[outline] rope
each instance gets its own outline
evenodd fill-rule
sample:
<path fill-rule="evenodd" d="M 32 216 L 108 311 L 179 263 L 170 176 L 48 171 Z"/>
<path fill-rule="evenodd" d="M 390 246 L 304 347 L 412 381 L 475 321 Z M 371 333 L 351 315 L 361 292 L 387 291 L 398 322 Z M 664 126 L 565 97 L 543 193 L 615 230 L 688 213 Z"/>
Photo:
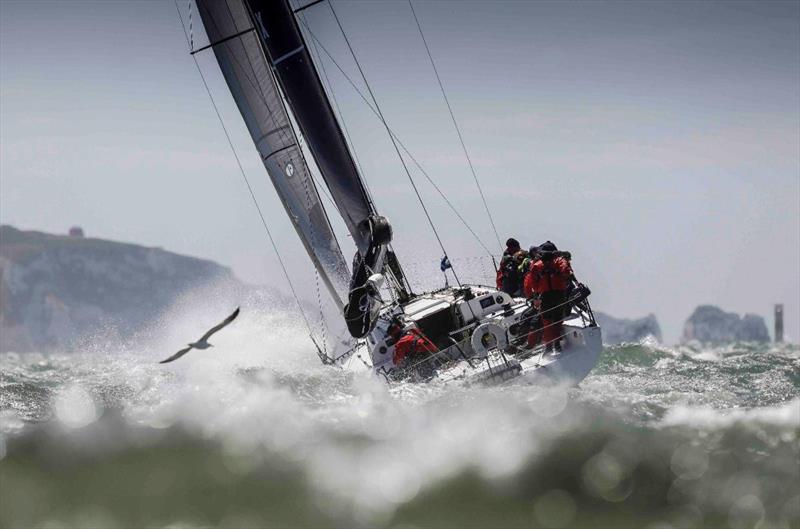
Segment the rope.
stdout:
<path fill-rule="evenodd" d="M 187 0 L 188 6 L 189 31 L 190 54 L 194 51 L 193 40 L 193 29 L 192 6 L 192 0 Z M 184 21 L 181 20 L 182 26 Z M 176 8 L 177 6 L 177 0 L 176 2 Z"/>
<path fill-rule="evenodd" d="M 410 183 L 425 214 L 431 228 L 445 257 L 447 256 L 447 252 L 433 222 L 416 185 L 411 175 L 407 165 L 400 151 L 393 135 L 380 108 L 376 98 L 369 84 L 347 36 L 331 2 L 327 3 L 342 34 L 364 82 L 367 89 L 374 103 L 379 116 L 390 137 L 393 146 L 399 158 Z M 457 283 L 460 287 L 461 283 L 452 265 L 450 268 Z"/>
<path fill-rule="evenodd" d="M 411 0 L 408 0 L 409 5 L 433 69 L 438 83 L 449 112 L 471 172 L 478 190 L 486 212 L 495 235 L 499 247 L 503 248 L 498 232 L 481 186 L 478 179 L 475 169 L 470 157 L 451 105 L 448 98 L 426 39 L 415 11 Z"/>
<path fill-rule="evenodd" d="M 312 328 L 303 308 L 298 295 L 282 258 L 253 191 L 234 146 L 206 80 L 195 55 L 191 55 L 193 60 L 223 131 L 254 205 L 257 211 L 270 243 L 275 253 L 281 268 L 296 302 L 300 313 L 304 321 L 309 333 L 309 337 L 319 351 L 319 346 L 314 338 Z M 178 5 L 178 0 L 175 0 L 175 4 L 180 20 L 183 31 L 187 39 L 187 43 L 191 45 L 191 41 L 185 27 L 182 15 Z"/>
<path fill-rule="evenodd" d="M 323 305 L 320 288 L 319 273 L 315 266 L 315 284 L 317 300 L 319 311 L 321 340 L 322 342 L 322 351 L 325 356 L 327 356 L 327 339 L 326 335 L 327 327 L 323 309 Z"/>
<path fill-rule="evenodd" d="M 322 347 L 323 352 L 327 357 L 326 326 L 324 315 L 322 299 L 320 291 L 319 278 L 319 273 L 315 265 L 315 282 L 316 294 L 319 311 Z M 310 211 L 312 206 L 311 195 L 309 189 L 309 179 L 304 179 L 303 181 L 306 198 L 306 208 Z M 311 243 L 314 248 L 317 244 L 314 227 L 313 223 L 310 223 L 310 233 Z"/>
<path fill-rule="evenodd" d="M 492 253 L 451 202 L 446 195 L 430 176 L 428 173 L 395 133 L 389 129 L 391 135 L 403 151 L 413 162 L 426 179 L 438 193 L 447 205 L 487 254 L 492 256 Z M 311 36 L 313 42 L 319 45 L 322 50 L 361 98 L 370 110 L 380 119 L 380 116 L 361 90 L 312 31 L 304 19 L 300 21 Z"/>

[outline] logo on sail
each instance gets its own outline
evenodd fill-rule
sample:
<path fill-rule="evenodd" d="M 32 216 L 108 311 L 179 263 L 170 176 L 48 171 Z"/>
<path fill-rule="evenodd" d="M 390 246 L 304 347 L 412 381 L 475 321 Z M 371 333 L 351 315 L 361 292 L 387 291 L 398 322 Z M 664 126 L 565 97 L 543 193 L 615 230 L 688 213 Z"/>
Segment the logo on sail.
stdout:
<path fill-rule="evenodd" d="M 292 177 L 294 173 L 295 169 L 293 164 L 290 162 L 286 164 L 285 168 L 285 172 L 288 177 Z"/>

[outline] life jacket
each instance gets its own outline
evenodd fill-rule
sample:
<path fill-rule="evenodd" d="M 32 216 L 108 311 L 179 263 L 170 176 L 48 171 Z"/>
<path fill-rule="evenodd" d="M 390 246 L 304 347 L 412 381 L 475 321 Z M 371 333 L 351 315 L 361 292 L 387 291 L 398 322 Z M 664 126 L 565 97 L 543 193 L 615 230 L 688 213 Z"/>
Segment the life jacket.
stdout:
<path fill-rule="evenodd" d="M 526 257 L 517 267 L 517 271 L 519 278 L 519 290 L 523 293 L 519 295 L 524 295 L 527 297 L 525 286 L 530 269 L 534 262 L 530 257 Z"/>
<path fill-rule="evenodd" d="M 571 267 L 568 261 L 562 257 L 556 257 L 553 259 L 545 261 L 540 259 L 531 265 L 529 273 L 525 276 L 524 290 L 526 297 L 530 297 L 535 293 L 542 293 L 557 290 L 566 290 L 569 286 L 572 275 Z"/>
<path fill-rule="evenodd" d="M 415 354 L 426 352 L 438 352 L 438 347 L 429 340 L 422 332 L 417 329 L 412 328 L 396 342 L 393 358 L 394 365 L 399 365 L 405 358 Z"/>
<path fill-rule="evenodd" d="M 520 276 L 524 278 L 524 277 L 528 272 L 532 263 L 532 261 L 530 257 L 525 257 L 521 264 L 518 267 L 518 269 Z"/>

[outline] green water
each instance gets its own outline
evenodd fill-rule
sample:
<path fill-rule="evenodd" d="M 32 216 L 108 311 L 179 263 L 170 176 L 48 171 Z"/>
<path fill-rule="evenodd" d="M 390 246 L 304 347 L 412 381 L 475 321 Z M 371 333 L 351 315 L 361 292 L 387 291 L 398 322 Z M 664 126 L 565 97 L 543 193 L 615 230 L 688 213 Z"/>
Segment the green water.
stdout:
<path fill-rule="evenodd" d="M 543 392 L 522 384 L 491 388 L 407 384 L 389 387 L 367 376 L 315 365 L 313 353 L 297 342 L 266 359 L 260 350 L 225 356 L 199 355 L 169 370 L 152 363 L 151 353 L 97 351 L 62 356 L 0 355 L 0 527 L 554 527 L 800 527 L 800 347 L 737 344 L 715 349 L 668 348 L 636 344 L 605 349 L 600 363 L 579 388 Z"/>

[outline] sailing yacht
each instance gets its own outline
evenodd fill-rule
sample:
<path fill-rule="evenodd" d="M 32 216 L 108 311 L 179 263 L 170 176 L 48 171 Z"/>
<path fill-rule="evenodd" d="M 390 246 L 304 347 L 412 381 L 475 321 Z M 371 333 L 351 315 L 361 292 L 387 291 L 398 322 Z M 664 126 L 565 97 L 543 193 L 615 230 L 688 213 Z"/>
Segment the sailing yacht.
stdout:
<path fill-rule="evenodd" d="M 434 379 L 489 383 L 517 379 L 533 382 L 555 381 L 575 384 L 582 380 L 597 362 L 602 347 L 601 334 L 587 300 L 588 289 L 576 288 L 565 305 L 560 350 L 539 347 L 523 348 L 535 313 L 525 298 L 517 298 L 490 286 L 461 284 L 423 293 L 414 291 L 391 244 L 393 235 L 390 222 L 379 213 L 360 173 L 318 73 L 297 18 L 298 12 L 321 3 L 317 0 L 293 10 L 287 0 L 195 0 L 209 44 L 191 52 L 212 50 L 269 176 L 308 255 L 352 336 L 352 345 L 327 354 L 317 346 L 322 362 L 341 365 L 364 350 L 374 372 L 389 379 L 429 380 Z M 351 267 L 345 259 L 298 138 L 303 138 L 324 185 L 357 250 Z M 416 331 L 433 343 L 437 351 L 417 356 L 400 366 L 394 364 L 398 331 Z M 379 115 L 394 142 L 394 136 L 378 108 Z"/>

